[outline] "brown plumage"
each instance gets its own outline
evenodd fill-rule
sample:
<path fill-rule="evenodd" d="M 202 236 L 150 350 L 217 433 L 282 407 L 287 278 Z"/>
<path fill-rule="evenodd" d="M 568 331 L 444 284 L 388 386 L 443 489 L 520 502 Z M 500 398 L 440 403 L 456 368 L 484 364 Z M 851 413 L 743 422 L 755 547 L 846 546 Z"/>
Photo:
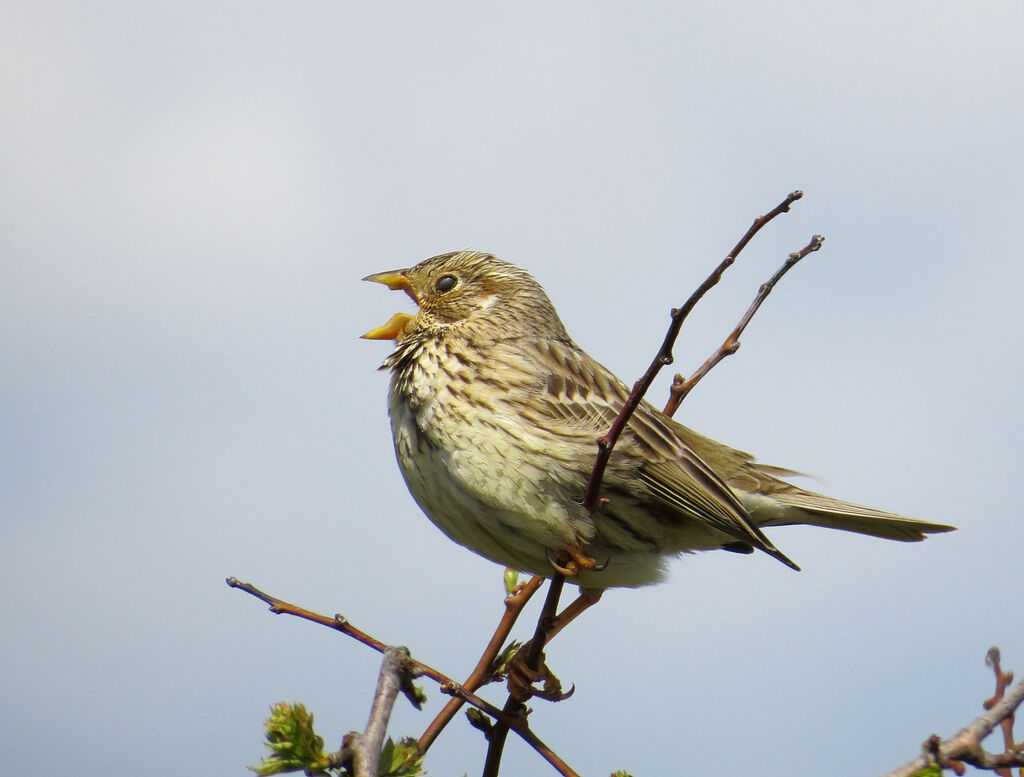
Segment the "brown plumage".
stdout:
<path fill-rule="evenodd" d="M 433 522 L 455 541 L 500 564 L 550 577 L 550 559 L 565 549 L 576 548 L 604 565 L 602 570 L 583 570 L 576 581 L 587 587 L 639 586 L 661 580 L 666 558 L 696 550 L 764 551 L 794 569 L 799 569 L 760 531 L 763 526 L 810 524 L 903 541 L 916 541 L 953 528 L 846 503 L 803 490 L 779 478 L 790 472 L 757 464 L 753 457 L 695 433 L 643 402 L 612 453 L 601 490 L 608 503 L 588 517 L 579 505 L 596 455 L 595 439 L 607 431 L 629 394 L 624 384 L 572 342 L 544 290 L 525 271 L 485 253 L 464 251 L 434 257 L 406 269 L 366 277 L 407 292 L 420 307 L 415 315 L 400 314 L 363 337 L 396 340 L 396 347 L 381 367 L 391 371 L 389 406 L 397 458 L 410 491 Z"/>

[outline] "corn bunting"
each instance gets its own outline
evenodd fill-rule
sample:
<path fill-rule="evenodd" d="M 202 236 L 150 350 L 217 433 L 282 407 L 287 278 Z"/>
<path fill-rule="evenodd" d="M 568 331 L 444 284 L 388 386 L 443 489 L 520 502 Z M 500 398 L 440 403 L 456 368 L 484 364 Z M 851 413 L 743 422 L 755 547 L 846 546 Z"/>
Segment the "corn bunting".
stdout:
<path fill-rule="evenodd" d="M 420 308 L 415 315 L 399 313 L 363 338 L 395 340 L 396 346 L 380 368 L 390 370 L 389 408 L 397 460 L 412 495 L 434 523 L 454 541 L 499 564 L 548 577 L 553 573 L 551 560 L 566 552 L 581 562 L 575 582 L 589 588 L 647 585 L 663 578 L 667 558 L 697 550 L 764 551 L 793 569 L 800 569 L 761 532 L 764 526 L 809 524 L 902 541 L 915 541 L 953 528 L 843 502 L 796 487 L 778 477 L 797 473 L 757 464 L 753 457 L 691 431 L 645 402 L 640 405 L 612 453 L 602 485 L 602 507 L 590 515 L 580 505 L 595 460 L 596 438 L 606 433 L 629 395 L 625 385 L 572 341 L 543 289 L 527 272 L 486 253 L 463 251 L 432 257 L 410 268 L 371 275 L 365 278 L 407 292 Z M 586 559 L 596 559 L 600 567 L 587 569 Z"/>

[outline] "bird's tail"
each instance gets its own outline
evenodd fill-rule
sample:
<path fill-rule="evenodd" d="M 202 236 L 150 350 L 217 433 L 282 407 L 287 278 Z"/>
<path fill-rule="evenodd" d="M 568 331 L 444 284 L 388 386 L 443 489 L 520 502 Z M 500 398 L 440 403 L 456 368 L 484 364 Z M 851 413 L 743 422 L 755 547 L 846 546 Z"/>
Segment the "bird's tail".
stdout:
<path fill-rule="evenodd" d="M 770 507 L 764 504 L 753 506 L 752 514 L 759 526 L 778 526 L 804 524 L 858 533 L 896 541 L 911 542 L 921 541 L 929 534 L 948 532 L 954 530 L 953 526 L 928 522 L 876 509 L 842 501 L 801 489 L 789 484 L 790 488 L 759 496 L 761 500 L 768 500 L 776 504 Z"/>
<path fill-rule="evenodd" d="M 757 463 L 752 455 L 733 449 L 681 426 L 675 426 L 677 432 L 697 454 L 710 463 L 737 495 L 757 527 L 767 527 L 804 524 L 858 533 L 903 542 L 921 541 L 929 534 L 953 531 L 955 527 L 916 519 L 843 501 L 802 489 L 783 479 L 802 475 L 798 472 Z"/>

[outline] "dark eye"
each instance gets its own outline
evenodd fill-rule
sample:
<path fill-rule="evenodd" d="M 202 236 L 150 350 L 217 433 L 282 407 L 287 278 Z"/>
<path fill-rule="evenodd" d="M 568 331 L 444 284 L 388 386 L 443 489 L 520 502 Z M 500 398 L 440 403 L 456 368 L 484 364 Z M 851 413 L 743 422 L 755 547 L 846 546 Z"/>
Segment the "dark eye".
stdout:
<path fill-rule="evenodd" d="M 435 287 L 438 292 L 443 294 L 452 290 L 457 284 L 457 277 L 450 275 L 445 275 L 438 280 Z"/>

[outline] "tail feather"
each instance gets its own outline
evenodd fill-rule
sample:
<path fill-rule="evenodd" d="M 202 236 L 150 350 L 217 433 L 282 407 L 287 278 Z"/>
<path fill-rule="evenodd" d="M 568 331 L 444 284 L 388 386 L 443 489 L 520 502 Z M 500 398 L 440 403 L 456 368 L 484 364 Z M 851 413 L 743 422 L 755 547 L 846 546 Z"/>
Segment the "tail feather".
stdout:
<path fill-rule="evenodd" d="M 834 499 L 795 488 L 791 491 L 772 493 L 769 498 L 781 508 L 763 522 L 757 521 L 760 526 L 778 526 L 804 524 L 858 533 L 896 541 L 915 542 L 924 540 L 927 534 L 948 532 L 954 530 L 953 526 L 928 522 Z"/>

